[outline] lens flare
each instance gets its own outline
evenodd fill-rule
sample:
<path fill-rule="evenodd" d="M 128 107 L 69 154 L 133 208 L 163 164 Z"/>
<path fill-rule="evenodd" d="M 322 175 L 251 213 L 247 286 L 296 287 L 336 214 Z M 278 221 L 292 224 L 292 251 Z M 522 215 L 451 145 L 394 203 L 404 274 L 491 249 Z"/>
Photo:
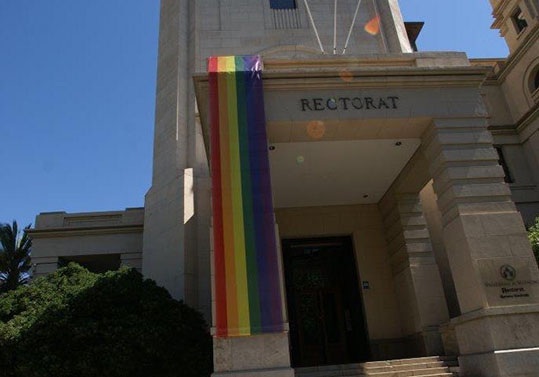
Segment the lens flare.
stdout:
<path fill-rule="evenodd" d="M 377 14 L 377 16 L 370 20 L 365 26 L 365 31 L 371 35 L 375 36 L 376 35 L 380 32 L 380 18 Z"/>
<path fill-rule="evenodd" d="M 307 124 L 307 132 L 310 137 L 314 139 L 319 139 L 323 137 L 326 131 L 326 126 L 325 128 L 324 122 L 317 120 L 319 121 L 312 121 Z"/>
<path fill-rule="evenodd" d="M 339 74 L 342 81 L 343 80 L 345 82 L 352 82 L 354 79 L 353 74 L 349 71 L 345 69 L 339 72 L 341 73 Z"/>
<path fill-rule="evenodd" d="M 298 164 L 300 165 L 304 163 L 305 159 L 304 156 L 300 155 L 296 157 L 298 158 L 296 159 Z"/>

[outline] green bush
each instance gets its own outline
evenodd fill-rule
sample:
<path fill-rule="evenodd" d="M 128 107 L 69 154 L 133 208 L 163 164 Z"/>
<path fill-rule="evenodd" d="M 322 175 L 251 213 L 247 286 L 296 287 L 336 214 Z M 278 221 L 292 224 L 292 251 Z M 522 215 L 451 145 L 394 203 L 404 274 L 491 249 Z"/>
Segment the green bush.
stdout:
<path fill-rule="evenodd" d="M 173 376 L 178 377 L 209 376 L 212 368 L 212 342 L 206 324 L 200 314 L 186 305 L 171 298 L 167 291 L 149 280 L 144 280 L 140 274 L 134 270 L 124 268 L 119 271 L 102 274 L 95 274 L 75 264 L 70 265 L 31 284 L 0 296 L 0 377 L 68 377 Z"/>
<path fill-rule="evenodd" d="M 539 217 L 537 217 L 535 223 L 533 226 L 529 228 L 528 233 L 529 238 L 537 261 L 539 265 Z"/>

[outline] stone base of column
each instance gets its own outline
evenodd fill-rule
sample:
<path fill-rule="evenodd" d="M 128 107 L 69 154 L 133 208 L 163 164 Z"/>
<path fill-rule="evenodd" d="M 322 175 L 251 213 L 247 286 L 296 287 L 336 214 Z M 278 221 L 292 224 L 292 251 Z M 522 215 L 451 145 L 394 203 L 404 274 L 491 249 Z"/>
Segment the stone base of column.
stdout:
<path fill-rule="evenodd" d="M 460 352 L 454 324 L 450 322 L 440 325 L 440 334 L 442 339 L 444 352 L 445 356 L 456 356 L 460 355 Z"/>
<path fill-rule="evenodd" d="M 438 326 L 433 326 L 431 327 L 427 327 L 422 331 L 403 338 L 403 344 L 405 345 L 405 349 L 401 356 L 396 358 L 406 358 L 430 356 L 439 356 L 444 354 L 443 344 L 440 332 Z"/>
<path fill-rule="evenodd" d="M 431 326 L 433 327 L 426 328 L 419 334 L 424 350 L 423 355 L 428 356 L 438 356 L 444 353 L 443 343 L 441 335 L 438 326 Z"/>
<path fill-rule="evenodd" d="M 459 359 L 461 370 L 460 375 L 464 377 L 530 377 L 539 375 L 539 304 L 508 307 L 491 308 L 465 314 L 453 320 L 461 353 Z"/>
<path fill-rule="evenodd" d="M 294 377 L 294 370 L 291 368 L 288 333 L 274 333 L 268 334 L 230 338 L 214 338 L 213 342 L 214 348 L 214 367 L 215 373 L 211 376 L 216 377 L 245 377 L 249 376 L 264 377 Z"/>

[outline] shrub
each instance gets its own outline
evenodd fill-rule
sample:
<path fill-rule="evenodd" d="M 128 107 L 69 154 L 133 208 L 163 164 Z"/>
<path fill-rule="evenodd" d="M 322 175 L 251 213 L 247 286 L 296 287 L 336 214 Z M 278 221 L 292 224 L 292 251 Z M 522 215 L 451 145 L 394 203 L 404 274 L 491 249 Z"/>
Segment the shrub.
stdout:
<path fill-rule="evenodd" d="M 171 298 L 167 291 L 150 280 L 144 280 L 136 270 L 124 268 L 118 271 L 101 274 L 94 274 L 74 263 L 32 283 L 0 296 L 0 376 L 11 377 L 61 377 L 180 376 L 209 376 L 212 368 L 212 346 L 206 323 L 198 312 Z"/>
<path fill-rule="evenodd" d="M 537 217 L 535 223 L 533 226 L 529 228 L 528 233 L 529 238 L 537 261 L 539 264 L 539 217 Z"/>

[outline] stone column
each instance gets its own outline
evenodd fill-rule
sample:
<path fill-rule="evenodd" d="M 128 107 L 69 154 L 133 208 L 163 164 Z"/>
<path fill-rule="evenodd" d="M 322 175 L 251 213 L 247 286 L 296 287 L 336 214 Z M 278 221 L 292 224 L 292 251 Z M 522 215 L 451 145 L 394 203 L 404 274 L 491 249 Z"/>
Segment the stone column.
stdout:
<path fill-rule="evenodd" d="M 401 312 L 402 327 L 404 335 L 409 338 L 409 356 L 426 356 L 443 354 L 443 346 L 440 334 L 438 330 L 439 325 L 449 320 L 447 307 L 439 271 L 434 257 L 429 233 L 425 219 L 423 215 L 419 194 L 396 194 L 390 191 L 385 196 L 379 205 L 383 217 L 395 288 Z"/>
<path fill-rule="evenodd" d="M 512 201 L 509 187 L 504 183 L 504 171 L 498 164 L 498 156 L 492 146 L 493 141 L 485 119 L 474 118 L 470 119 L 435 119 L 423 136 L 423 150 L 430 163 L 430 172 L 434 180 L 434 189 L 438 197 L 438 205 L 442 215 L 444 240 L 462 314 L 453 320 L 461 353 L 461 371 L 463 376 L 536 376 L 539 372 L 539 274 L 521 217 Z"/>

